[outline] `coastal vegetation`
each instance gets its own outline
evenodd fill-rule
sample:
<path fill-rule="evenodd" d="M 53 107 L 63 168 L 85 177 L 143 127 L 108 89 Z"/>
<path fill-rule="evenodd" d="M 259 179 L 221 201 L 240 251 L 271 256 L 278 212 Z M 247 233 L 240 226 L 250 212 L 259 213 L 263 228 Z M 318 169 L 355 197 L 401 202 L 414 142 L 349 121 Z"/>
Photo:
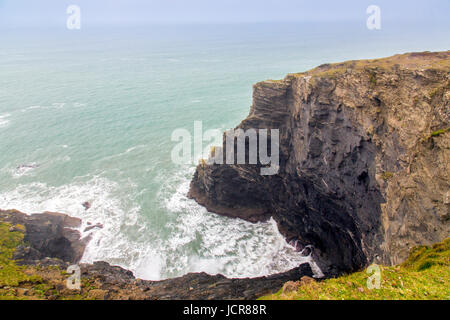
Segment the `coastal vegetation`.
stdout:
<path fill-rule="evenodd" d="M 450 299 L 450 237 L 444 241 L 430 247 L 422 246 L 412 249 L 409 257 L 403 264 L 395 266 L 379 266 L 381 271 L 380 288 L 369 289 L 367 283 L 371 273 L 366 270 L 323 281 L 300 281 L 285 287 L 275 294 L 264 297 L 260 300 L 446 300 Z"/>
<path fill-rule="evenodd" d="M 323 281 L 305 281 L 291 282 L 278 292 L 260 299 L 265 300 L 362 300 L 443 299 L 450 299 L 450 287 L 448 282 L 450 278 L 450 238 L 431 247 L 425 246 L 416 247 L 412 250 L 409 257 L 403 264 L 395 266 L 379 266 L 381 279 L 379 289 L 368 289 L 367 282 L 371 274 L 366 270 Z M 64 270 L 54 266 L 20 266 L 18 262 L 13 259 L 14 252 L 17 247 L 24 244 L 24 234 L 23 226 L 0 222 L 0 300 L 56 300 L 103 299 L 103 291 L 98 289 L 98 282 L 83 277 L 81 290 L 68 290 L 65 284 L 68 276 Z"/>
<path fill-rule="evenodd" d="M 40 266 L 22 266 L 12 258 L 17 247 L 25 244 L 24 239 L 24 227 L 21 225 L 12 225 L 8 223 L 0 222 L 0 300 L 68 300 L 93 299 L 94 297 L 91 292 L 93 288 L 87 279 L 83 279 L 83 284 L 84 290 L 69 290 L 66 286 L 66 281 L 68 277 L 65 271 L 55 266 L 50 266 L 46 267 Z"/>

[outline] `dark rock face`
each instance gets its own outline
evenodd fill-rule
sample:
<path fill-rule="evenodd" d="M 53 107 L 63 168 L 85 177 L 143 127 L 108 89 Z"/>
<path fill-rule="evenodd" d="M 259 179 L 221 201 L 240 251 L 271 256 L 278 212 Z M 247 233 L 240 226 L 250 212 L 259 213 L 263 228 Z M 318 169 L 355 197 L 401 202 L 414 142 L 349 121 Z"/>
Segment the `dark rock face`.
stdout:
<path fill-rule="evenodd" d="M 59 259 L 66 262 L 74 264 L 78 263 L 81 259 L 89 239 L 81 239 L 80 233 L 72 228 L 78 228 L 81 224 L 81 220 L 58 213 L 48 213 L 28 215 L 17 211 L 12 210 L 10 211 L 0 211 L 0 217 L 3 221 L 23 225 L 26 229 L 24 241 L 30 246 L 22 246 L 17 249 L 14 258 L 26 264 L 49 257 Z"/>
<path fill-rule="evenodd" d="M 148 281 L 136 279 L 131 272 L 118 267 L 111 266 L 104 262 L 96 262 L 91 265 L 82 264 L 81 267 L 82 276 L 89 277 L 97 282 L 101 283 L 101 290 L 108 292 L 110 298 L 117 299 L 121 297 L 116 294 L 121 291 L 120 295 L 130 295 L 134 299 L 157 300 L 226 300 L 230 299 L 247 300 L 255 299 L 264 295 L 274 293 L 281 289 L 284 283 L 288 281 L 297 280 L 305 276 L 311 276 L 312 272 L 308 264 L 304 264 L 297 268 L 288 272 L 267 277 L 239 279 L 230 279 L 220 275 L 211 275 L 204 273 L 193 273 L 177 278 L 160 281 Z"/>
<path fill-rule="evenodd" d="M 450 163 L 448 130 L 438 136 L 430 134 L 436 130 L 448 128 L 450 116 L 449 99 L 450 52 L 400 55 L 385 59 L 370 61 L 355 61 L 334 65 L 326 65 L 302 74 L 290 75 L 281 81 L 265 81 L 254 86 L 253 104 L 248 117 L 237 127 L 244 129 L 280 129 L 280 172 L 274 176 L 260 176 L 260 165 L 202 165 L 198 167 L 191 184 L 189 195 L 210 211 L 255 222 L 274 217 L 282 233 L 290 240 L 297 240 L 303 245 L 313 244 L 315 257 L 324 272 L 329 275 L 358 270 L 371 263 L 398 263 L 407 257 L 407 253 L 412 246 L 440 241 L 449 235 L 448 213 L 449 206 L 444 197 L 450 188 L 449 181 Z"/>

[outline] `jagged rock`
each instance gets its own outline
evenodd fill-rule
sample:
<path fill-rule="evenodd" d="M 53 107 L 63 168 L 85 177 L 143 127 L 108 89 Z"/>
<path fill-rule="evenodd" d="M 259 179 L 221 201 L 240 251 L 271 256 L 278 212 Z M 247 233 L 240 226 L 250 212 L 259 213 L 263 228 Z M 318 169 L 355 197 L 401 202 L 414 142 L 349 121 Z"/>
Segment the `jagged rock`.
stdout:
<path fill-rule="evenodd" d="M 312 272 L 308 264 L 304 264 L 297 268 L 288 272 L 265 277 L 240 279 L 230 279 L 220 275 L 211 275 L 204 273 L 192 273 L 181 277 L 159 281 L 148 281 L 139 279 L 135 279 L 133 273 L 120 267 L 112 266 L 105 262 L 96 262 L 93 264 L 80 264 L 82 276 L 92 279 L 100 286 L 101 290 L 108 292 L 108 298 L 113 299 L 122 299 L 133 294 L 133 299 L 162 300 L 172 299 L 179 300 L 185 299 L 190 300 L 231 299 L 255 299 L 258 297 L 278 291 L 286 281 L 290 281 L 301 278 L 306 275 L 312 276 Z"/>
<path fill-rule="evenodd" d="M 84 229 L 84 232 L 86 232 L 96 228 L 101 229 L 105 226 L 102 225 L 104 224 L 98 223 L 94 225 L 90 225 Z"/>
<path fill-rule="evenodd" d="M 90 209 L 91 207 L 91 203 L 87 201 L 83 203 L 82 204 L 82 205 L 86 211 Z"/>
<path fill-rule="evenodd" d="M 299 248 L 308 248 L 326 274 L 330 275 L 362 268 L 371 262 L 397 263 L 403 260 L 412 246 L 437 242 L 449 235 L 449 209 L 450 137 L 449 124 L 450 52 L 399 55 L 388 59 L 368 61 L 354 61 L 333 65 L 324 65 L 306 73 L 290 75 L 281 81 L 265 81 L 254 86 L 254 101 L 249 117 L 240 124 L 239 128 L 280 128 L 280 172 L 274 176 L 260 176 L 260 165 L 203 165 L 198 168 L 192 183 L 189 195 L 214 212 L 255 222 L 274 217 L 282 233 Z M 109 299 L 252 299 L 278 291 L 287 281 L 311 281 L 312 271 L 308 263 L 286 273 L 251 279 L 233 279 L 201 273 L 160 281 L 137 281 L 131 272 L 104 262 L 81 264 L 82 278 L 96 283 L 94 297 Z M 89 238 L 82 239 L 78 230 L 82 221 L 57 213 L 47 213 L 28 216 L 17 211 L 0 211 L 0 220 L 26 227 L 14 229 L 24 233 L 26 246 L 18 247 L 15 257 L 25 263 L 44 266 L 57 265 L 63 268 L 80 261 Z M 49 268 L 47 273 L 60 278 L 54 287 L 64 294 L 61 271 Z"/>
<path fill-rule="evenodd" d="M 260 82 L 254 86 L 253 103 L 249 116 L 237 127 L 241 129 L 280 129 L 280 172 L 273 176 L 260 176 L 261 165 L 229 165 L 205 164 L 198 167 L 190 187 L 189 196 L 212 212 L 253 222 L 266 220 L 272 215 L 286 239 L 305 245 L 314 245 L 313 256 L 327 276 L 361 269 L 371 263 L 395 264 L 404 260 L 413 246 L 438 242 L 449 236 L 450 144 L 450 51 L 433 53 L 428 52 L 399 55 L 384 59 L 355 61 L 322 66 L 304 73 L 288 75 L 284 80 Z"/>
<path fill-rule="evenodd" d="M 14 259 L 18 260 L 22 263 L 31 264 L 37 261 L 48 257 L 53 258 L 57 258 L 65 262 L 73 264 L 78 263 L 81 259 L 89 239 L 81 239 L 81 233 L 73 228 L 81 227 L 81 220 L 59 213 L 52 213 L 48 212 L 40 214 L 27 215 L 15 210 L 8 211 L 0 211 L 0 219 L 15 225 L 23 225 L 25 230 L 16 229 L 25 233 L 24 241 L 30 246 L 21 246 L 15 251 Z"/>
<path fill-rule="evenodd" d="M 189 274 L 179 278 L 166 280 L 158 282 L 144 282 L 141 286 L 147 287 L 148 291 L 146 293 L 150 299 L 167 299 L 164 297 L 169 297 L 169 299 L 208 300 L 251 299 L 255 299 L 264 295 L 274 293 L 281 289 L 285 282 L 298 279 L 305 275 L 312 276 L 312 272 L 308 264 L 303 264 L 297 268 L 288 272 L 264 277 L 240 279 L 229 279 L 221 275 L 212 276 L 205 273 Z"/>

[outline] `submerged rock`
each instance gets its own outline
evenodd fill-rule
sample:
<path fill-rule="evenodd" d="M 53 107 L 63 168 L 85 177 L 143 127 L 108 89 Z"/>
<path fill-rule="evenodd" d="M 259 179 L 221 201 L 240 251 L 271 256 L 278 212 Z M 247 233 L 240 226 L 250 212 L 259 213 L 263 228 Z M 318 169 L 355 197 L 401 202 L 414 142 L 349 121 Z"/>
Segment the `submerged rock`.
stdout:
<path fill-rule="evenodd" d="M 98 223 L 94 225 L 90 225 L 84 229 L 84 233 L 85 232 L 92 230 L 96 228 L 101 229 L 105 226 L 102 225 L 104 224 Z"/>
<path fill-rule="evenodd" d="M 83 203 L 82 204 L 82 205 L 86 211 L 90 209 L 91 207 L 91 203 L 87 201 Z"/>
<path fill-rule="evenodd" d="M 30 169 L 34 169 L 39 167 L 39 165 L 34 163 L 30 164 L 24 164 L 20 165 L 16 168 L 17 170 Z"/>

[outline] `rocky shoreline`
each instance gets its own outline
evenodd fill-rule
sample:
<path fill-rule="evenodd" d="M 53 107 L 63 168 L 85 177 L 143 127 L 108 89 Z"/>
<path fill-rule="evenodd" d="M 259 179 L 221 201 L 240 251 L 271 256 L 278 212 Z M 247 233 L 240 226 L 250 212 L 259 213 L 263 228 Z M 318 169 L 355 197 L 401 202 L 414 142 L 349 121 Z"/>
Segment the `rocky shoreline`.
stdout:
<path fill-rule="evenodd" d="M 37 267 L 31 272 L 42 277 L 46 282 L 51 283 L 52 290 L 56 290 L 61 296 L 77 293 L 91 299 L 134 300 L 251 300 L 265 295 L 274 293 L 281 289 L 286 282 L 312 277 L 313 274 L 309 264 L 304 264 L 293 270 L 283 273 L 260 278 L 230 279 L 220 275 L 209 275 L 205 273 L 193 273 L 177 278 L 159 281 L 148 281 L 135 278 L 132 272 L 117 266 L 112 266 L 105 262 L 96 262 L 92 264 L 79 263 L 90 237 L 81 239 L 81 233 L 77 230 L 81 225 L 81 220 L 59 213 L 45 213 L 28 215 L 15 210 L 0 211 L 0 222 L 11 224 L 9 232 L 20 232 L 24 234 L 24 243 L 16 248 L 13 258 L 19 265 Z M 82 287 L 79 293 L 67 289 L 65 283 L 68 277 L 64 272 L 71 264 L 80 266 Z M 53 295 L 48 295 L 43 298 L 58 298 Z"/>
<path fill-rule="evenodd" d="M 198 166 L 190 187 L 189 196 L 212 212 L 253 222 L 266 220 L 272 215 L 282 234 L 290 241 L 314 246 L 315 259 L 326 275 L 333 276 L 360 270 L 372 263 L 392 265 L 400 263 L 406 259 L 411 248 L 420 245 L 431 245 L 450 236 L 450 51 L 401 54 L 383 59 L 351 61 L 333 64 L 326 64 L 306 72 L 289 75 L 283 80 L 261 82 L 254 86 L 253 103 L 249 115 L 236 129 L 280 129 L 280 170 L 275 176 L 260 176 L 261 164 L 249 165 L 210 164 L 206 160 Z M 224 136 L 223 154 L 226 161 Z"/>
<path fill-rule="evenodd" d="M 280 172 L 273 176 L 260 176 L 261 165 L 220 165 L 203 163 L 198 167 L 190 187 L 189 196 L 212 212 L 256 222 L 274 218 L 282 234 L 298 248 L 311 248 L 314 259 L 327 278 L 361 270 L 372 263 L 390 265 L 399 264 L 406 259 L 411 248 L 439 242 L 450 236 L 450 51 L 403 54 L 383 59 L 354 61 L 322 66 L 307 72 L 288 75 L 284 80 L 260 82 L 254 86 L 253 103 L 249 116 L 237 127 L 241 129 L 280 129 Z M 12 259 L 23 266 L 36 266 L 29 272 L 38 274 L 49 283 L 44 297 L 55 298 L 50 292 L 66 293 L 64 271 L 70 265 L 79 264 L 83 284 L 80 294 L 84 297 L 96 299 L 253 299 L 279 291 L 284 283 L 314 276 L 309 264 L 304 264 L 291 271 L 271 276 L 249 279 L 229 279 L 223 276 L 198 273 L 161 281 L 136 280 L 132 272 L 105 262 L 78 264 L 90 239 L 82 238 L 78 229 L 82 221 L 60 213 L 25 214 L 14 210 L 0 211 L 0 222 L 8 223 L 11 233 L 23 233 L 24 242 L 16 248 Z"/>

